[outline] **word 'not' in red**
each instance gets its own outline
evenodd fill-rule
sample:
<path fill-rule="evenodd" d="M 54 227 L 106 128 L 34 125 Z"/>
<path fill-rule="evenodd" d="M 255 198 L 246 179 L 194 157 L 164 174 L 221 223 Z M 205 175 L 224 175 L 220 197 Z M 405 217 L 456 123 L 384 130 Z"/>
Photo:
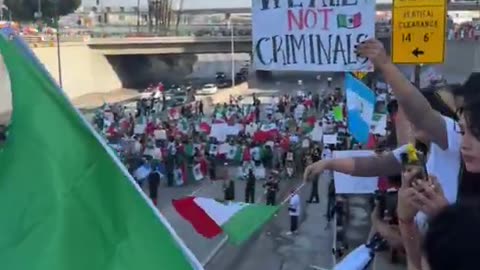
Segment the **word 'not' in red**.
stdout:
<path fill-rule="evenodd" d="M 288 31 L 297 30 L 312 29 L 319 28 L 322 30 L 329 30 L 329 26 L 330 16 L 333 11 L 334 10 L 330 8 L 322 9 L 309 8 L 307 9 L 295 9 L 297 10 L 290 9 L 287 11 L 288 17 Z"/>

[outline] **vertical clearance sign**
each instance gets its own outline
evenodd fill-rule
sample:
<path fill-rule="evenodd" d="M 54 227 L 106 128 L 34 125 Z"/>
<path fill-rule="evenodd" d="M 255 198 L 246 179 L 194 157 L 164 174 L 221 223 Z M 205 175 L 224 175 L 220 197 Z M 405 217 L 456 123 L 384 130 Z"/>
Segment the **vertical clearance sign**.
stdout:
<path fill-rule="evenodd" d="M 252 0 L 253 44 L 254 63 L 257 70 L 315 71 L 373 71 L 373 66 L 367 59 L 359 57 L 354 53 L 355 45 L 367 39 L 375 37 L 375 0 Z"/>

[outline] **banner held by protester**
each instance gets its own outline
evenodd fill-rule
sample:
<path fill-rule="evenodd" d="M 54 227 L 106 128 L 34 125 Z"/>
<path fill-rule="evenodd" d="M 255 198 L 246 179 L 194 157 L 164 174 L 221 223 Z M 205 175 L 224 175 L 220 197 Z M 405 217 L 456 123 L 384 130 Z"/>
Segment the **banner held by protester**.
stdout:
<path fill-rule="evenodd" d="M 375 36 L 375 6 L 376 2 L 372 0 L 331 2 L 302 1 L 280 0 L 272 1 L 252 1 L 252 8 L 254 64 L 256 69 L 263 70 L 297 70 L 320 71 L 373 71 L 373 65 L 365 58 L 358 57 L 355 52 L 355 45 L 370 38 Z"/>

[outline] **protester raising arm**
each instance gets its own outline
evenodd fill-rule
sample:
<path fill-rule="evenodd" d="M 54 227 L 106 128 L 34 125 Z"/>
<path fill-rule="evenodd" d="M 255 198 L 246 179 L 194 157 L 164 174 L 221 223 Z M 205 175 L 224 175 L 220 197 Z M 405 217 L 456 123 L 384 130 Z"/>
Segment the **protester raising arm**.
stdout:
<path fill-rule="evenodd" d="M 395 128 L 397 140 L 397 145 L 404 145 L 414 141 L 414 137 L 411 125 L 408 121 L 402 107 L 400 107 L 396 115 L 395 120 Z"/>
<path fill-rule="evenodd" d="M 357 52 L 361 56 L 369 59 L 374 63 L 375 67 L 381 71 L 386 81 L 391 87 L 400 107 L 402 107 L 405 114 L 409 121 L 414 125 L 416 129 L 423 131 L 431 137 L 432 141 L 444 150 L 448 148 L 448 139 L 446 129 L 446 124 L 440 114 L 433 110 L 426 98 L 420 92 L 402 73 L 391 61 L 384 48 L 383 44 L 379 41 L 375 39 L 370 39 L 358 45 Z"/>
<path fill-rule="evenodd" d="M 386 176 L 396 175 L 401 172 L 401 165 L 393 152 L 380 155 L 375 155 L 364 157 L 357 157 L 337 159 L 329 159 L 321 160 L 310 165 L 305 169 L 304 176 L 304 180 L 307 181 L 320 175 L 324 170 L 330 170 L 350 175 L 363 177 Z"/>

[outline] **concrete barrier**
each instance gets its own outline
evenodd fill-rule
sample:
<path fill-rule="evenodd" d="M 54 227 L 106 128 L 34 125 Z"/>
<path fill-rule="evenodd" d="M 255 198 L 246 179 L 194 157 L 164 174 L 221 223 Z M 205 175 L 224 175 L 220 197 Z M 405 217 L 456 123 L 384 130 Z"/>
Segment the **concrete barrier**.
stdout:
<path fill-rule="evenodd" d="M 120 89 L 122 86 L 120 79 L 108 61 L 105 56 L 90 49 L 85 44 L 77 43 L 62 43 L 60 56 L 62 65 L 62 74 L 63 88 L 69 97 L 73 99 L 81 96 L 93 93 L 102 93 L 109 92 Z M 57 82 L 59 78 L 59 74 L 57 49 L 54 45 L 53 47 L 43 47 L 31 48 L 40 61 L 50 73 Z"/>
<path fill-rule="evenodd" d="M 474 71 L 480 71 L 480 43 L 477 41 L 450 41 L 447 43 L 447 47 L 445 59 L 445 63 L 441 65 L 438 65 L 438 68 L 447 79 L 448 80 L 453 83 L 461 83 Z"/>

